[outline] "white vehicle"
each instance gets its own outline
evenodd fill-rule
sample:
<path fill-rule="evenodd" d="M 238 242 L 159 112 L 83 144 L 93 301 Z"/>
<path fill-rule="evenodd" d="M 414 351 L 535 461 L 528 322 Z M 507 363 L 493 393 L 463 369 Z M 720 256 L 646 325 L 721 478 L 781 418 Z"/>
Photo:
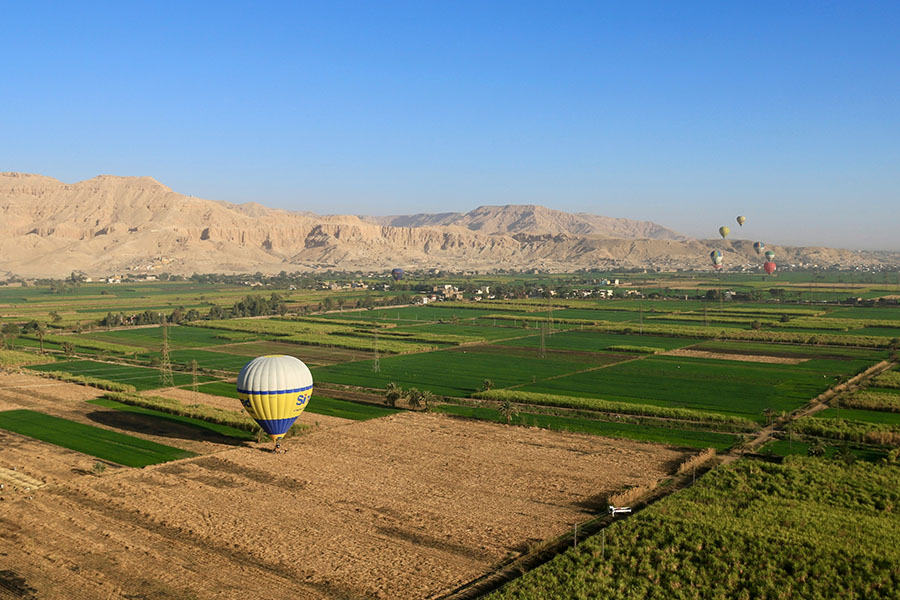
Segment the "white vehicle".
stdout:
<path fill-rule="evenodd" d="M 632 511 L 631 507 L 616 507 L 612 505 L 609 505 L 609 514 L 614 516 L 618 514 L 630 514 Z"/>

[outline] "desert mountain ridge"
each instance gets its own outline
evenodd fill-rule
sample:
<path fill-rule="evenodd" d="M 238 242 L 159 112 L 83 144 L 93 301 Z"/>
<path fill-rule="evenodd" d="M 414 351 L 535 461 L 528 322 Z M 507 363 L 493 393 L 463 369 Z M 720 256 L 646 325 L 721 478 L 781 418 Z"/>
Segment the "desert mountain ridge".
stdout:
<path fill-rule="evenodd" d="M 568 213 L 534 205 L 483 206 L 469 212 L 388 216 L 324 215 L 269 208 L 261 203 L 236 204 L 181 195 L 152 178 L 102 175 L 70 185 L 42 175 L 0 172 L 0 276 L 63 277 L 76 270 L 92 275 L 150 271 L 189 274 L 196 272 L 263 272 L 333 270 L 382 270 L 394 267 L 486 271 L 495 269 L 569 271 L 585 268 L 707 268 L 709 251 L 715 247 L 726 252 L 726 264 L 759 264 L 749 241 L 695 240 L 652 222 Z M 778 247 L 779 262 L 842 266 L 900 264 L 900 254 L 850 251 L 838 249 Z"/>

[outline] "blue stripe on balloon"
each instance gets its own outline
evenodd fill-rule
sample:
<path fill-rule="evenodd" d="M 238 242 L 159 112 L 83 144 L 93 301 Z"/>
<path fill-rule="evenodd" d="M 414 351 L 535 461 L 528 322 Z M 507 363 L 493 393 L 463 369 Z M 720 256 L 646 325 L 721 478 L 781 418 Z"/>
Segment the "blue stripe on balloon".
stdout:
<path fill-rule="evenodd" d="M 268 395 L 287 394 L 301 392 L 306 391 L 312 389 L 313 385 L 309 385 L 309 386 L 301 388 L 285 390 L 267 391 L 256 391 L 237 389 L 238 393 L 242 394 L 261 395 Z"/>
<path fill-rule="evenodd" d="M 257 422 L 268 435 L 278 435 L 285 434 L 290 428 L 296 419 L 298 417 L 290 417 L 292 418 L 280 419 L 256 419 Z"/>

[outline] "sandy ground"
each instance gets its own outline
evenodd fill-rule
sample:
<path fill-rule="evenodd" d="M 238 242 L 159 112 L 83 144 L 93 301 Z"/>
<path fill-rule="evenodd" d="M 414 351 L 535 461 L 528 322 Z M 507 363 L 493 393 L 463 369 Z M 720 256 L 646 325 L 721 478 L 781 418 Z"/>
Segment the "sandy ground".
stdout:
<path fill-rule="evenodd" d="M 664 353 L 668 355 L 699 358 L 717 359 L 726 360 L 748 362 L 780 364 L 799 364 L 808 361 L 808 358 L 794 358 L 763 355 L 738 354 L 730 353 L 720 353 L 705 351 L 686 349 L 677 349 Z"/>
<path fill-rule="evenodd" d="M 465 420 L 423 413 L 403 413 L 389 417 L 319 429 L 288 442 L 289 452 L 278 456 L 256 447 L 239 447 L 143 469 L 114 468 L 98 476 L 86 472 L 93 459 L 8 433 L 0 439 L 0 467 L 12 467 L 48 484 L 26 494 L 6 494 L 0 509 L 0 570 L 44 599 L 69 598 L 431 598 L 489 571 L 492 565 L 525 549 L 528 543 L 554 537 L 603 508 L 608 492 L 668 476 L 685 454 L 659 446 Z"/>

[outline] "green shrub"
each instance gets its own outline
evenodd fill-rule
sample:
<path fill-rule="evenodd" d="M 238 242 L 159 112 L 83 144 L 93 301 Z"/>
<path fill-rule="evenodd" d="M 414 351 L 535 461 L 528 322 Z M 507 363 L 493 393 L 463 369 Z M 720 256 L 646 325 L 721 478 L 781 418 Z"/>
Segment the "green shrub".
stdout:
<path fill-rule="evenodd" d="M 475 393 L 471 396 L 476 398 L 494 401 L 509 401 L 528 404 L 588 410 L 616 414 L 636 415 L 705 422 L 726 423 L 745 430 L 753 430 L 759 427 L 756 423 L 746 418 L 681 408 L 674 408 L 604 400 L 597 398 L 574 397 L 514 390 L 488 390 Z"/>

